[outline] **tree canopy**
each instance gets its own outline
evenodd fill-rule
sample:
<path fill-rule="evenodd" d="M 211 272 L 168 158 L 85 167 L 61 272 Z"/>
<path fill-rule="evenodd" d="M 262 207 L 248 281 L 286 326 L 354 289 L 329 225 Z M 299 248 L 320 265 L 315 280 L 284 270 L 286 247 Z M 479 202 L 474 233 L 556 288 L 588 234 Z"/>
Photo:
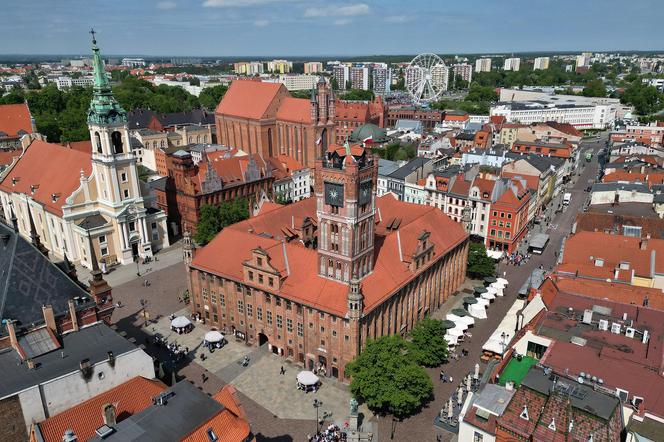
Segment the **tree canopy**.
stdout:
<path fill-rule="evenodd" d="M 445 331 L 440 320 L 426 318 L 416 324 L 409 334 L 411 339 L 409 352 L 413 360 L 417 363 L 424 366 L 432 367 L 440 365 L 447 357 L 448 353 L 447 343 L 444 338 Z"/>
<path fill-rule="evenodd" d="M 581 94 L 588 97 L 606 97 L 607 92 L 603 81 L 599 79 L 590 81 L 586 84 Z"/>
<path fill-rule="evenodd" d="M 224 85 L 219 85 L 212 87 L 204 88 L 201 92 L 198 98 L 201 106 L 209 111 L 213 111 L 217 106 L 227 91 L 228 87 Z"/>
<path fill-rule="evenodd" d="M 621 97 L 621 102 L 625 104 L 629 104 L 634 106 L 637 113 L 645 116 L 659 111 L 664 108 L 664 93 L 660 92 L 656 87 L 644 84 L 640 79 L 635 79 L 625 90 Z"/>
<path fill-rule="evenodd" d="M 201 244 L 205 244 L 212 240 L 217 233 L 225 227 L 243 220 L 249 218 L 249 213 L 248 200 L 241 198 L 237 198 L 233 200 L 222 202 L 219 206 L 211 205 L 203 205 L 200 210 L 199 219 L 196 234 L 194 238 L 197 243 Z"/>
<path fill-rule="evenodd" d="M 433 387 L 432 381 L 423 368 L 417 365 L 408 354 L 408 344 L 400 335 L 393 335 L 367 341 L 365 349 L 350 363 L 346 367 L 346 371 L 352 378 L 350 388 L 354 395 L 366 402 L 367 406 L 374 411 L 388 413 L 401 418 L 414 414 L 432 397 Z"/>
<path fill-rule="evenodd" d="M 415 147 L 411 144 L 403 144 L 398 141 L 389 144 L 381 148 L 372 149 L 372 153 L 377 153 L 381 158 L 392 161 L 400 161 L 409 160 L 415 157 L 417 154 Z"/>
<path fill-rule="evenodd" d="M 495 262 L 486 253 L 486 249 L 483 243 L 475 242 L 471 242 L 469 246 L 467 265 L 467 274 L 471 277 L 482 278 L 488 276 L 493 276 L 495 273 Z"/>
<path fill-rule="evenodd" d="M 340 95 L 340 98 L 344 100 L 349 100 L 368 101 L 373 100 L 374 96 L 373 91 L 369 90 L 356 89 L 352 89 Z"/>

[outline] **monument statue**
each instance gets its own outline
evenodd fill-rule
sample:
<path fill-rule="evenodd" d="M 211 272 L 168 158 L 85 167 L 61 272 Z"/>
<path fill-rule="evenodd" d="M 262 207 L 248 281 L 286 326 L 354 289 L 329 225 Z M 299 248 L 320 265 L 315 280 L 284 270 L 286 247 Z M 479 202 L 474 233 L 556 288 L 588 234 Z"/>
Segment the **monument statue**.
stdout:
<path fill-rule="evenodd" d="M 350 415 L 353 416 L 357 416 L 358 414 L 358 403 L 356 399 L 355 398 L 351 398 L 350 401 Z"/>

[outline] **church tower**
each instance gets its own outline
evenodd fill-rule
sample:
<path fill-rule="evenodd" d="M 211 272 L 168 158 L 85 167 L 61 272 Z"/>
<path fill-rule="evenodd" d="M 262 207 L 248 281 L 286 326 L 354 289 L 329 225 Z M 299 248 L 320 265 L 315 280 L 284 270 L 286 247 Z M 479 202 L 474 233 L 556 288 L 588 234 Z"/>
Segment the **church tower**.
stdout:
<path fill-rule="evenodd" d="M 110 84 L 104 70 L 104 64 L 95 37 L 95 33 L 92 29 L 92 42 L 94 75 L 93 96 L 88 112 L 88 125 L 92 142 L 92 165 L 97 195 L 97 201 L 106 214 L 110 214 L 115 230 L 114 238 L 116 254 L 120 262 L 126 264 L 139 257 L 153 256 L 145 217 L 146 211 L 140 188 L 135 156 L 131 149 L 126 112 L 113 96 Z"/>
<path fill-rule="evenodd" d="M 315 128 L 316 143 L 318 147 L 317 158 L 324 156 L 328 148 L 335 139 L 335 124 L 334 119 L 335 115 L 334 96 L 333 92 L 323 77 L 320 77 L 316 85 L 315 89 L 312 89 L 310 102 L 311 118 Z"/>
<path fill-rule="evenodd" d="M 360 281 L 374 269 L 374 253 L 376 197 L 376 188 L 378 168 L 378 160 L 359 145 L 347 145 L 330 152 L 316 162 L 315 175 L 315 190 L 317 201 L 319 275 L 325 277 L 348 283 L 352 280 Z"/>

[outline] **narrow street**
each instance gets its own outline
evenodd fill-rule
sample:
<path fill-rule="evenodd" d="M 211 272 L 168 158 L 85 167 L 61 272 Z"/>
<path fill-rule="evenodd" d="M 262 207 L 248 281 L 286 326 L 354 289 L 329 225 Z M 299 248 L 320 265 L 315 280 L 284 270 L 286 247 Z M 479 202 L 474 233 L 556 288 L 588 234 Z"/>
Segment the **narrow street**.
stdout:
<path fill-rule="evenodd" d="M 395 440 L 405 442 L 420 441 L 424 442 L 436 441 L 436 436 L 440 435 L 443 441 L 455 440 L 456 436 L 432 426 L 434 419 L 445 402 L 456 389 L 461 378 L 472 371 L 482 352 L 482 346 L 494 331 L 516 299 L 518 291 L 530 276 L 531 272 L 541 265 L 546 269 L 555 265 L 556 257 L 555 252 L 559 251 L 563 240 L 569 233 L 578 212 L 582 210 L 587 196 L 585 190 L 588 185 L 588 180 L 596 180 L 598 168 L 597 153 L 604 144 L 605 138 L 581 143 L 580 150 L 593 149 L 593 160 L 586 164 L 583 152 L 577 164 L 582 173 L 566 186 L 569 190 L 562 190 L 557 200 L 561 200 L 563 192 L 572 192 L 571 204 L 562 212 L 554 215 L 544 231 L 550 235 L 550 242 L 541 256 L 535 254 L 524 265 L 514 266 L 502 263 L 498 267 L 498 275 L 505 273 L 509 282 L 503 298 L 497 298 L 487 309 L 488 319 L 478 320 L 472 330 L 472 341 L 468 341 L 460 346 L 469 352 L 468 356 L 436 368 L 426 369 L 434 382 L 434 399 L 420 413 L 401 422 L 393 422 L 391 416 L 379 418 L 379 441 Z M 439 381 L 439 373 L 441 368 L 455 379 L 453 383 L 443 383 Z M 549 205 L 552 211 L 558 205 L 554 200 Z M 485 370 L 486 364 L 480 363 L 481 371 Z M 459 294 L 455 297 L 464 296 Z"/>

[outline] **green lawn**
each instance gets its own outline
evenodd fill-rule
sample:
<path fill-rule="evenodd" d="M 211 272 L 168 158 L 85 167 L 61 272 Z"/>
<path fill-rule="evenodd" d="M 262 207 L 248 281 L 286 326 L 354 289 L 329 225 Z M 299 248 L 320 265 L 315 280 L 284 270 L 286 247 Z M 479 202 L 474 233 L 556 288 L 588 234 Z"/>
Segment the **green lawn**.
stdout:
<path fill-rule="evenodd" d="M 531 357 L 523 356 L 521 361 L 519 361 L 513 357 L 509 362 L 500 375 L 499 382 L 503 387 L 507 381 L 513 381 L 517 388 L 520 384 L 520 383 L 527 373 L 531 366 L 535 365 L 538 361 Z"/>

